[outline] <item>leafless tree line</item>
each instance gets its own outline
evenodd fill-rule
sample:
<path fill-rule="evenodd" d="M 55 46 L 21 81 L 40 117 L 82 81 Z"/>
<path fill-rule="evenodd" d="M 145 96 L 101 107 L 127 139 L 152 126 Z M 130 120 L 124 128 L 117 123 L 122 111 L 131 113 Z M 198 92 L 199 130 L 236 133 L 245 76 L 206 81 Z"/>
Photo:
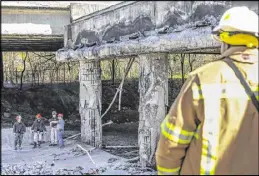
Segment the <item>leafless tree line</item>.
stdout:
<path fill-rule="evenodd" d="M 23 53 L 4 53 L 3 59 L 4 75 L 3 79 L 7 82 L 11 83 L 13 85 L 22 89 L 25 83 L 33 86 L 45 84 L 49 84 L 51 85 L 55 83 L 69 83 L 78 80 L 78 63 L 74 62 L 69 62 L 65 63 L 57 62 L 55 59 L 55 53 L 39 53 L 25 52 Z"/>
<path fill-rule="evenodd" d="M 4 80 L 9 82 L 22 90 L 24 82 L 32 86 L 59 83 L 69 83 L 78 81 L 79 73 L 79 66 L 78 62 L 57 62 L 55 59 L 55 54 L 50 52 L 37 53 L 33 52 L 26 52 L 22 53 L 4 53 L 3 56 Z M 169 54 L 169 63 L 168 70 L 169 78 L 174 79 L 181 79 L 183 84 L 189 72 L 190 72 L 204 64 L 216 58 L 216 56 L 214 55 L 182 54 Z M 111 80 L 113 84 L 116 82 L 121 80 L 124 70 L 126 63 L 126 59 L 115 59 L 111 60 L 106 60 L 101 62 L 102 74 L 102 80 Z M 137 58 L 136 58 L 128 74 L 126 79 L 137 79 L 139 76 L 139 63 Z"/>

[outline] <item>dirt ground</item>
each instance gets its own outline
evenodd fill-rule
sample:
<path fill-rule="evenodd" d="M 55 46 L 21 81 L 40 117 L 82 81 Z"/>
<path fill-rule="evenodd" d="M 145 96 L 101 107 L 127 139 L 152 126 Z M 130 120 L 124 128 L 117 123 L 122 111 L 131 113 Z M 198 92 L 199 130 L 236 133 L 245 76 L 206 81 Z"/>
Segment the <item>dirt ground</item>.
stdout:
<path fill-rule="evenodd" d="M 78 175 L 153 175 L 157 173 L 150 168 L 146 168 L 142 169 L 136 161 L 132 163 L 126 160 L 138 156 L 138 149 L 95 149 L 90 152 L 90 156 L 92 157 L 93 163 L 87 154 L 77 147 L 77 143 L 85 148 L 91 150 L 93 147 L 83 144 L 77 139 L 65 141 L 66 148 L 62 149 L 58 149 L 57 147 L 51 147 L 47 145 L 50 143 L 44 143 L 40 149 L 32 149 L 32 146 L 27 144 L 23 146 L 23 149 L 17 151 L 13 150 L 13 146 L 2 144 L 2 151 L 1 175 L 19 174 L 20 175 L 41 175 L 45 174 L 52 175 L 67 175 L 71 174 Z M 107 146 L 114 145 L 112 146 L 123 145 L 131 145 L 137 146 L 137 133 L 138 123 L 127 123 L 123 124 L 112 124 L 103 128 L 103 145 Z M 66 137 L 76 134 L 80 131 L 66 131 L 65 136 Z"/>

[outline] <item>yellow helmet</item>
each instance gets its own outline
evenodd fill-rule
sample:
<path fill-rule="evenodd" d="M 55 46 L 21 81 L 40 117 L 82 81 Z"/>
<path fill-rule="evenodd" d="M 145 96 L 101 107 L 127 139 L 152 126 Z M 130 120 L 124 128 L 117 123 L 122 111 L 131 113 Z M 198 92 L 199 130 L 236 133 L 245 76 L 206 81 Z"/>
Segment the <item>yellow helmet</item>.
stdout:
<path fill-rule="evenodd" d="M 250 48 L 254 47 L 258 48 L 258 15 L 254 12 L 248 9 L 248 8 L 244 6 L 242 7 L 234 7 L 226 11 L 223 15 L 218 26 L 213 29 L 212 35 L 213 39 L 232 45 L 244 45 Z"/>

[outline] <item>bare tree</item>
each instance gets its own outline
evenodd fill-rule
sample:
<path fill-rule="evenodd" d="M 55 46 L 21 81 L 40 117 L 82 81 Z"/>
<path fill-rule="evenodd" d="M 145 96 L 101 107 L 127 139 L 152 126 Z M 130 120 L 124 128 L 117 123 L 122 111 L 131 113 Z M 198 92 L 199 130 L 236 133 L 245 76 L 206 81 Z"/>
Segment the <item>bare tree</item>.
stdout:
<path fill-rule="evenodd" d="M 173 70 L 171 66 L 171 62 L 169 60 L 169 64 L 168 67 L 170 71 L 170 78 L 173 79 Z"/>
<path fill-rule="evenodd" d="M 196 54 L 194 54 L 192 58 L 194 59 L 191 59 L 191 54 L 188 54 L 189 56 L 188 60 L 191 73 L 193 70 L 193 64 L 195 60 L 196 56 Z"/>
<path fill-rule="evenodd" d="M 182 84 L 184 84 L 184 64 L 185 54 L 182 54 L 181 52 L 180 57 L 181 68 L 182 80 Z"/>
<path fill-rule="evenodd" d="M 26 68 L 26 62 L 28 54 L 28 52 L 26 52 L 24 56 L 23 52 L 21 55 L 23 62 L 23 69 L 21 74 L 20 83 L 20 90 L 22 90 L 23 82 L 23 75 Z"/>
<path fill-rule="evenodd" d="M 0 80 L 1 84 L 0 82 L 1 86 L 1 91 L 3 87 L 4 78 L 3 65 L 3 52 L 1 52 L 1 56 L 0 60 L 1 58 L 0 65 L 1 63 L 0 67 L 0 71 L 1 77 L 0 75 Z"/>
<path fill-rule="evenodd" d="M 33 64 L 32 59 L 31 57 L 28 57 L 28 61 L 30 66 L 32 77 L 32 85 L 35 85 L 35 76 L 36 72 L 35 74 L 37 66 L 36 64 Z"/>
<path fill-rule="evenodd" d="M 115 76 L 116 72 L 115 71 L 115 60 L 113 58 L 112 63 L 112 82 L 114 86 Z"/>

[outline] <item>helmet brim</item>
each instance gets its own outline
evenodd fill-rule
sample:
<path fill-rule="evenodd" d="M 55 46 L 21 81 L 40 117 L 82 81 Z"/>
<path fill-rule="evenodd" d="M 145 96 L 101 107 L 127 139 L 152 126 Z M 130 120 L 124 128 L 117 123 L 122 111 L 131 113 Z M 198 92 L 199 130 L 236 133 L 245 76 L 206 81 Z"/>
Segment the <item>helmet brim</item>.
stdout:
<path fill-rule="evenodd" d="M 220 42 L 221 42 L 221 41 L 218 35 L 214 34 L 211 35 L 211 36 L 213 40 Z M 220 27 L 219 25 L 215 27 L 212 31 L 215 32 L 219 32 L 217 31 L 221 30 L 221 25 Z"/>
<path fill-rule="evenodd" d="M 218 25 L 219 26 L 216 26 L 213 30 L 213 32 L 215 32 L 219 31 L 222 27 Z"/>
<path fill-rule="evenodd" d="M 211 36 L 213 40 L 220 42 L 222 42 L 219 37 L 220 36 L 218 36 L 214 34 L 211 35 Z"/>

